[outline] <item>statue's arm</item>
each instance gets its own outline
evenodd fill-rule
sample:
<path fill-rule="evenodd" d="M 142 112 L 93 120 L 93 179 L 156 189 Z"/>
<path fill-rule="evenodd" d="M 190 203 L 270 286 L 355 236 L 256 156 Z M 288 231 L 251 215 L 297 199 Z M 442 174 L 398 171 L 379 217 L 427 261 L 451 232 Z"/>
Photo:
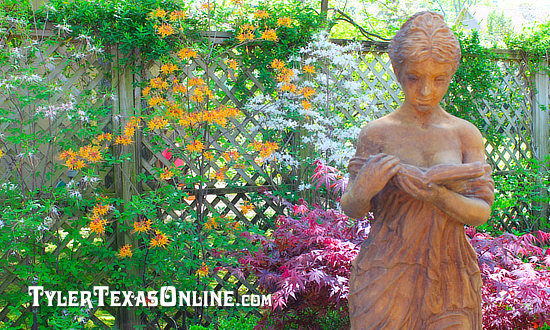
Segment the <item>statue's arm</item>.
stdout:
<path fill-rule="evenodd" d="M 371 129 L 368 125 L 362 131 L 358 139 L 358 144 L 355 156 L 350 162 L 348 168 L 350 172 L 350 181 L 346 190 L 340 201 L 342 209 L 347 216 L 354 218 L 363 218 L 371 209 L 371 199 L 382 190 L 388 182 L 399 170 L 399 158 L 379 152 L 381 148 L 378 142 L 380 140 L 376 133 L 376 129 Z"/>
<path fill-rule="evenodd" d="M 471 194 L 461 194 L 445 187 L 439 184 L 431 183 L 416 182 L 411 178 L 400 176 L 397 180 L 402 189 L 416 198 L 430 202 L 446 213 L 454 219 L 468 225 L 478 226 L 486 222 L 490 218 L 491 210 L 492 198 L 481 198 L 481 195 Z M 480 162 L 479 167 L 486 168 L 485 163 L 483 141 L 481 135 L 477 129 L 473 125 L 470 127 L 465 127 L 462 140 L 463 146 L 463 163 L 469 164 L 470 163 Z M 490 173 L 485 173 L 481 178 L 472 180 L 477 180 L 478 184 L 486 183 L 486 189 L 491 191 L 484 195 L 492 194 L 492 181 L 490 178 Z"/>
<path fill-rule="evenodd" d="M 435 197 L 433 203 L 454 219 L 466 225 L 477 226 L 484 224 L 489 219 L 491 212 L 491 206 L 485 200 L 474 197 L 467 197 L 457 193 L 443 186 L 439 186 Z"/>

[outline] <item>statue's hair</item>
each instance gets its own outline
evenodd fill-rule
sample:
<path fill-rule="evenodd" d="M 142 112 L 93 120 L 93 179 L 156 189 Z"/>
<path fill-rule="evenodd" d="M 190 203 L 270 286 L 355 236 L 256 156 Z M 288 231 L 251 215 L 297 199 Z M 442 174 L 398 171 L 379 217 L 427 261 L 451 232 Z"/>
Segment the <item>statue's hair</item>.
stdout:
<path fill-rule="evenodd" d="M 432 12 L 424 11 L 415 14 L 408 19 L 401 27 L 390 43 L 389 48 L 389 55 L 394 71 L 398 77 L 402 65 L 406 60 L 417 61 L 422 61 L 432 57 L 436 62 L 446 63 L 453 63 L 455 72 L 458 67 L 461 56 L 461 52 L 460 45 L 457 39 L 445 22 L 442 15 Z"/>

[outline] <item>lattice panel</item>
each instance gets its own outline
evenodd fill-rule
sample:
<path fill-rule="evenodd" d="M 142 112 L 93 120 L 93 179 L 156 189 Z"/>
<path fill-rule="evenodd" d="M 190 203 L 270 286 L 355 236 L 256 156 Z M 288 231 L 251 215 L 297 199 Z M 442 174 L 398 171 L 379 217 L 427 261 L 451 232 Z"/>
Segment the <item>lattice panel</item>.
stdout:
<path fill-rule="evenodd" d="M 228 150 L 227 145 L 220 144 L 221 139 L 239 153 L 241 158 L 245 160 L 248 167 L 254 170 L 247 170 L 233 166 L 227 173 L 228 178 L 238 187 L 246 187 L 254 189 L 259 186 L 271 185 L 269 178 L 273 175 L 267 172 L 266 165 L 259 165 L 254 161 L 254 157 L 247 152 L 250 143 L 254 141 L 256 136 L 251 133 L 252 128 L 260 126 L 252 114 L 244 113 L 244 119 L 232 119 L 229 127 L 213 131 L 213 135 L 208 138 L 211 148 L 215 150 L 215 161 L 205 164 L 205 173 L 214 174 L 227 164 L 221 156 L 224 151 Z M 187 67 L 183 68 L 177 78 L 181 81 L 187 78 L 200 77 L 207 81 L 217 98 L 211 101 L 217 103 L 219 99 L 221 104 L 242 108 L 242 101 L 237 98 L 234 93 L 239 86 L 246 86 L 249 95 L 264 89 L 258 80 L 249 71 L 235 79 L 228 77 L 227 68 L 223 60 L 210 64 L 208 71 L 210 75 L 206 76 L 207 65 L 202 59 L 194 59 Z M 183 171 L 188 174 L 197 175 L 200 171 L 197 165 L 199 160 L 185 151 L 184 147 L 176 143 L 176 138 L 181 138 L 187 133 L 182 130 L 175 130 L 162 135 L 163 144 L 170 146 L 174 154 L 174 158 L 181 158 L 185 164 Z M 154 145 L 151 139 L 144 139 L 141 154 L 143 167 L 142 172 L 151 175 L 159 175 L 153 170 L 161 166 L 169 166 L 174 159 L 168 161 L 162 154 L 162 150 Z M 156 63 L 148 63 L 146 78 L 153 76 L 158 72 L 160 65 Z M 213 180 L 208 187 L 214 191 L 225 188 L 225 184 L 214 184 Z M 152 189 L 158 184 L 148 183 L 143 189 Z"/>
<path fill-rule="evenodd" d="M 523 63 L 518 61 L 506 60 L 499 60 L 499 64 L 507 74 L 502 79 L 499 87 L 498 94 L 506 97 L 502 107 L 496 109 L 494 105 L 484 100 L 481 106 L 474 109 L 480 113 L 486 124 L 485 129 L 491 128 L 503 137 L 499 141 L 485 141 L 486 151 L 486 155 L 494 170 L 503 171 L 512 169 L 513 165 L 520 165 L 522 159 L 527 159 L 532 158 L 532 117 L 530 103 L 529 87 L 526 83 L 521 70 Z M 497 95 L 496 91 L 491 91 L 493 95 Z"/>
<path fill-rule="evenodd" d="M 255 224 L 268 229 L 271 223 L 267 219 L 282 212 L 282 207 L 268 198 L 254 203 L 256 208 L 243 215 L 242 206 L 251 200 L 251 193 L 256 192 L 263 187 L 272 189 L 274 175 L 266 164 L 260 165 L 255 162 L 254 157 L 247 152 L 250 143 L 255 140 L 256 136 L 251 129 L 260 127 L 254 115 L 243 111 L 244 117 L 233 119 L 228 127 L 213 131 L 208 140 L 214 150 L 218 150 L 214 161 L 205 164 L 205 173 L 214 174 L 228 163 L 220 156 L 228 148 L 219 141 L 223 140 L 240 154 L 240 158 L 246 160 L 247 168 L 230 167 L 226 174 L 231 184 L 222 181 L 210 180 L 208 184 L 208 194 L 204 201 L 204 209 L 215 210 L 222 216 L 236 219 L 245 228 Z M 182 68 L 177 77 L 181 82 L 188 78 L 199 77 L 208 82 L 210 88 L 216 96 L 216 100 L 212 100 L 217 105 L 221 104 L 237 107 L 242 110 L 242 95 L 252 95 L 265 89 L 254 75 L 252 69 L 237 77 L 227 77 L 228 69 L 223 59 L 209 66 L 200 59 L 194 59 L 187 67 Z M 200 174 L 197 157 L 185 151 L 184 147 L 176 142 L 188 133 L 183 130 L 175 130 L 161 135 L 162 141 L 159 147 L 149 135 L 143 138 L 141 148 L 141 173 L 158 177 L 156 168 L 169 167 L 175 158 L 181 158 L 185 164 L 182 171 L 190 176 Z M 216 273 L 210 274 L 215 282 L 215 290 L 235 290 L 242 294 L 247 293 L 258 294 L 257 283 L 253 278 L 239 278 L 221 270 Z M 195 313 L 201 313 L 200 308 L 193 310 L 181 309 L 173 315 L 163 314 L 159 323 L 165 329 L 173 328 L 185 323 L 184 319 Z M 152 62 L 145 65 L 144 82 L 157 75 L 160 68 L 160 64 Z M 189 215 L 185 212 L 169 211 L 163 217 L 175 219 L 184 219 Z M 154 182 L 146 182 L 141 189 L 149 190 L 168 183 L 158 180 Z M 173 155 L 169 161 L 161 154 L 166 145 L 171 147 Z M 198 200 L 189 201 L 190 209 L 196 209 Z M 147 109 L 147 104 L 142 102 L 142 107 Z M 232 54 L 227 54 L 238 61 Z M 195 191 L 188 191 L 192 196 Z"/>
<path fill-rule="evenodd" d="M 73 219 L 66 216 L 62 216 L 51 224 L 45 232 L 44 230 L 42 241 L 44 246 L 49 246 L 48 251 L 43 251 L 43 255 L 49 254 L 61 258 L 70 258 L 81 265 L 92 265 L 98 261 L 97 257 L 93 258 L 83 254 L 78 245 L 67 233 L 75 230 L 79 230 L 79 227 L 73 227 Z M 0 273 L 0 296 L 7 296 L 18 291 L 25 294 L 28 292 L 28 286 L 32 285 L 32 281 L 36 280 L 41 284 L 41 279 L 33 278 L 31 273 L 21 276 L 16 274 L 11 271 L 11 265 L 4 263 Z M 5 322 L 15 328 L 19 327 L 26 328 L 30 328 L 33 310 L 30 306 L 24 305 L 14 306 L 7 304 L 0 306 L 0 326 Z M 74 278 L 74 282 L 80 288 L 90 288 L 96 285 L 108 285 L 109 278 L 107 272 L 94 273 L 92 270 L 87 273 Z M 113 318 L 116 314 L 116 310 L 108 306 L 102 307 L 95 306 L 92 310 L 88 311 L 88 318 L 85 322 L 92 321 L 97 328 L 109 329 L 112 327 L 99 320 L 96 314 L 101 313 L 103 318 L 109 313 Z M 116 234 L 105 236 L 103 245 L 106 249 L 117 250 Z M 34 261 L 28 257 L 17 264 L 26 264 L 32 267 Z M 68 272 L 71 270 L 65 269 L 58 269 L 57 272 Z M 92 240 L 96 237 L 94 233 L 87 238 Z M 8 256 L 1 256 L 5 260 Z M 50 267 L 55 268 L 53 264 Z M 52 287 L 48 289 L 56 289 Z"/>
<path fill-rule="evenodd" d="M 404 97 L 393 71 L 389 57 L 386 53 L 372 52 L 374 53 L 363 53 L 358 55 L 360 62 L 359 70 L 357 70 L 357 79 L 364 83 L 365 93 L 371 95 L 374 104 L 377 109 L 374 116 L 381 117 L 389 113 L 396 109 L 401 103 Z"/>
<path fill-rule="evenodd" d="M 81 173 L 67 171 L 58 156 L 64 148 L 71 146 L 71 142 L 79 145 L 78 126 L 73 126 L 59 110 L 49 119 L 43 118 L 33 121 L 39 108 L 57 104 L 66 103 L 72 99 L 77 102 L 87 100 L 82 106 L 78 105 L 71 113 L 77 114 L 78 109 L 86 111 L 93 107 L 103 108 L 108 107 L 111 101 L 104 97 L 110 86 L 108 72 L 110 64 L 94 56 L 80 56 L 72 50 L 79 49 L 79 45 L 56 42 L 46 45 L 33 53 L 27 52 L 24 45 L 19 48 L 27 55 L 17 64 L 24 68 L 33 68 L 28 71 L 28 78 L 42 85 L 56 84 L 57 88 L 51 97 L 26 105 L 17 99 L 17 94 L 27 95 L 28 89 L 10 90 L 2 89 L 0 95 L 0 108 L 8 110 L 7 117 L 17 120 L 13 124 L 6 122 L 0 123 L 0 130 L 4 135 L 0 146 L 5 154 L 0 161 L 0 182 L 5 183 L 11 182 L 20 187 L 25 186 L 32 191 L 42 186 L 51 187 L 67 184 L 72 180 L 81 184 L 85 184 Z M 73 219 L 63 216 L 47 224 L 48 228 L 44 233 L 54 233 L 43 237 L 43 246 L 49 245 L 52 251 L 42 251 L 45 255 L 49 253 L 64 256 L 70 255 L 84 265 L 92 264 L 98 260 L 88 260 L 67 236 L 63 237 L 61 233 L 73 230 Z M 25 294 L 32 278 L 18 276 L 12 272 L 9 264 L 4 263 L 0 275 L 0 297 L 19 291 Z M 32 312 L 31 307 L 0 305 L 0 322 L 14 322 L 12 326 L 27 328 L 32 320 Z M 15 127 L 22 127 L 24 133 L 34 137 L 28 144 L 14 143 L 12 137 L 19 134 L 10 130 Z M 0 79 L 10 79 L 18 73 L 12 66 L 0 68 Z M 49 133 L 54 139 L 51 144 L 43 143 L 39 148 L 33 145 L 34 141 L 45 138 Z M 93 323 L 106 329 L 111 327 L 103 324 L 94 314 L 99 310 L 92 310 L 89 315 Z M 106 236 L 106 247 L 116 250 L 116 235 Z M 96 123 L 101 130 L 109 130 L 110 118 Z M 95 275 L 94 283 L 105 283 L 106 273 Z M 27 258 L 18 264 L 29 264 L 32 270 L 33 261 Z M 114 317 L 115 311 L 100 310 L 102 314 L 109 313 Z M 94 284 L 82 282 L 83 288 Z M 21 125 L 21 117 L 25 124 Z"/>
<path fill-rule="evenodd" d="M 43 186 L 54 186 L 68 183 L 71 179 L 68 175 L 66 167 L 60 166 L 61 162 L 58 157 L 63 149 L 62 143 L 66 147 L 71 145 L 71 141 L 76 143 L 81 139 L 77 135 L 77 131 L 80 127 L 74 125 L 65 118 L 66 114 L 59 111 L 50 119 L 40 118 L 33 122 L 39 107 L 46 107 L 53 105 L 66 103 L 72 100 L 76 101 L 77 107 L 70 111 L 76 116 L 79 109 L 86 111 L 91 107 L 105 108 L 109 107 L 110 100 L 104 97 L 109 87 L 108 78 L 106 71 L 108 64 L 94 56 L 76 57 L 74 53 L 67 49 L 75 46 L 62 43 L 54 43 L 29 56 L 25 61 L 29 68 L 37 68 L 32 71 L 34 79 L 42 79 L 42 84 L 57 84 L 56 92 L 51 97 L 26 106 L 17 100 L 17 94 L 25 95 L 27 90 L 18 90 L 10 92 L 3 88 L 0 97 L 0 107 L 6 109 L 12 109 L 19 106 L 21 112 L 13 112 L 7 117 L 17 121 L 13 124 L 6 122 L 0 123 L 0 131 L 4 132 L 6 145 L 2 146 L 5 155 L 0 164 L 6 171 L 0 172 L 0 180 L 18 182 L 22 177 L 28 188 L 33 189 Z M 25 134 L 34 135 L 36 140 L 46 138 L 50 133 L 53 139 L 51 143 L 38 143 L 40 147 L 35 147 L 32 142 L 28 144 L 15 143 L 11 142 L 12 136 L 17 136 L 20 132 L 11 133 L 10 128 L 21 126 Z M 8 67 L 3 67 L 0 72 L 2 78 L 7 78 L 13 75 L 13 70 Z M 111 120 L 105 120 L 97 123 L 101 130 L 107 130 Z M 20 125 L 20 118 L 24 118 L 25 125 Z M 82 100 L 88 101 L 82 105 L 77 104 Z M 81 175 L 77 174 L 75 179 L 79 180 Z"/>

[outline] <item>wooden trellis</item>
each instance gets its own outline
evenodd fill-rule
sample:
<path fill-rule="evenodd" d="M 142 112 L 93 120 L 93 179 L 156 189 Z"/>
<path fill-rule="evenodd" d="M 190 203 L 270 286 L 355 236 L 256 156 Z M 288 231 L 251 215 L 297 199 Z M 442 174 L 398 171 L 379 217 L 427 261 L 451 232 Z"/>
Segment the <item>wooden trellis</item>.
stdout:
<path fill-rule="evenodd" d="M 548 76 L 538 77 L 534 91 L 532 81 L 526 81 L 522 71 L 525 64 L 522 58 L 507 57 L 497 61 L 507 72 L 499 88 L 516 97 L 510 99 L 509 108 L 493 109 L 491 104 L 485 103 L 476 109 L 484 118 L 486 126 L 503 133 L 505 137 L 501 143 L 486 141 L 486 155 L 493 168 L 499 171 L 506 171 L 522 160 L 546 155 L 548 150 L 548 118 L 541 115 L 542 110 L 548 103 Z M 110 50 L 115 62 L 104 62 L 96 58 L 83 58 L 81 62 L 54 60 L 46 65 L 41 65 L 46 58 L 67 57 L 66 44 L 56 43 L 47 48 L 40 57 L 33 59 L 29 65 L 41 68 L 37 73 L 49 81 L 58 81 L 77 98 L 86 91 L 93 91 L 99 95 L 115 94 L 113 98 L 99 97 L 96 106 L 112 108 L 110 115 L 97 124 L 103 132 L 116 132 L 123 124 L 123 120 L 146 111 L 147 106 L 141 95 L 142 82 L 148 80 L 161 65 L 155 62 L 142 63 L 142 72 L 135 73 L 133 67 L 119 66 L 123 57 L 116 47 Z M 243 225 L 260 224 L 265 226 L 273 215 L 283 212 L 282 208 L 269 198 L 263 199 L 264 213 L 257 212 L 252 216 L 245 216 L 240 210 L 239 205 L 250 199 L 250 193 L 263 189 L 275 189 L 274 173 L 255 163 L 253 159 L 248 160 L 254 172 L 237 169 L 232 180 L 243 182 L 238 188 L 208 185 L 208 195 L 205 202 L 208 208 L 220 210 L 222 214 L 233 214 Z M 166 159 L 149 138 L 136 134 L 134 146 L 117 147 L 113 149 L 114 154 L 131 153 L 135 156 L 134 162 L 125 162 L 122 166 L 107 168 L 102 174 L 105 191 L 129 201 L 134 194 L 156 189 L 162 182 L 137 183 L 138 174 L 154 175 L 154 167 L 170 166 L 170 161 Z M 356 56 L 360 62 L 359 69 L 351 75 L 363 85 L 364 93 L 372 95 L 377 117 L 390 112 L 401 102 L 403 96 L 397 83 L 384 45 L 378 45 L 374 50 L 361 52 Z M 245 69 L 236 82 L 227 77 L 227 67 L 223 60 L 207 64 L 202 59 L 194 59 L 187 68 L 181 70 L 184 74 L 189 72 L 189 77 L 200 76 L 209 80 L 215 93 L 222 95 L 220 103 L 243 108 L 244 100 L 235 94 L 239 87 L 246 86 L 248 96 L 263 92 L 265 88 L 254 74 L 254 68 Z M 22 313 L 15 321 L 16 326 L 26 325 L 33 311 L 25 306 L 7 306 L 2 299 L 4 292 L 16 290 L 26 291 L 28 281 L 10 271 L 7 264 L 0 272 L 0 322 L 6 321 L 12 307 L 18 309 Z M 245 112 L 245 119 L 241 122 L 233 121 L 231 128 L 220 130 L 211 140 L 216 141 L 222 135 L 234 145 L 243 148 L 254 139 L 251 128 L 260 126 L 254 114 Z M 211 274 L 216 283 L 215 290 L 227 289 L 258 294 L 257 284 L 254 278 L 241 279 L 225 272 Z M 52 186 L 83 178 L 79 172 L 73 177 L 60 163 L 59 159 L 44 159 L 45 152 L 39 151 L 35 156 L 43 166 L 54 174 L 46 181 Z M 131 324 L 140 323 L 135 315 L 112 308 L 95 309 L 89 312 L 90 319 L 97 327 L 109 328 L 99 317 L 99 313 L 105 313 Z M 162 314 L 159 318 L 166 329 L 175 328 L 184 322 L 188 312 L 182 309 L 171 315 Z M 115 250 L 131 241 L 131 237 L 118 233 L 115 226 L 115 232 L 105 238 L 105 246 Z M 55 254 L 70 249 L 68 240 L 52 234 L 44 239 L 55 246 Z M 64 229 L 69 230 L 74 218 L 64 216 L 56 220 L 49 229 L 52 233 Z M 12 181 L 14 168 L 5 168 L 6 162 L 0 162 L 0 182 Z M 185 164 L 184 170 L 194 174 L 199 172 L 193 158 L 184 154 L 182 158 Z M 352 117 L 371 115 L 371 111 L 355 106 L 347 115 Z M 107 272 L 95 275 L 92 285 L 108 282 Z M 174 146 L 177 131 L 163 137 L 164 143 Z M 28 160 L 22 169 L 28 174 L 22 176 L 31 180 L 33 168 Z M 11 155 L 20 153 L 18 145 L 12 145 L 4 153 Z M 207 165 L 207 169 L 220 170 L 220 165 L 214 162 Z M 165 217 L 177 218 L 182 216 L 171 211 L 164 213 Z M 52 97 L 51 102 L 61 102 L 64 93 Z M 77 139 L 68 129 L 63 139 Z M 5 98 L 0 99 L 1 106 L 10 108 Z M 0 68 L 0 73 L 8 73 L 10 67 Z M 240 60 L 233 52 L 226 56 Z M 0 127 L 0 133 L 8 128 L 5 124 Z M 47 123 L 37 122 L 42 128 Z M 546 85 L 546 95 L 541 95 Z M 365 49 L 371 49 L 371 45 L 365 45 Z M 197 204 L 193 200 L 191 208 Z M 214 143 L 213 147 L 222 148 Z"/>

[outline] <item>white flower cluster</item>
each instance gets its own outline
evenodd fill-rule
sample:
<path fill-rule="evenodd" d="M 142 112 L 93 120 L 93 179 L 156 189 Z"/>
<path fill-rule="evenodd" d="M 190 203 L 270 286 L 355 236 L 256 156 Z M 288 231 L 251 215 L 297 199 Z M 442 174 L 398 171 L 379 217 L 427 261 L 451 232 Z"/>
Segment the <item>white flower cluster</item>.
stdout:
<path fill-rule="evenodd" d="M 64 23 L 65 24 L 58 24 L 54 25 L 54 28 L 62 32 L 67 33 L 71 33 L 72 31 L 72 30 L 68 24 Z"/>
<path fill-rule="evenodd" d="M 373 102 L 372 92 L 368 93 L 363 85 L 354 74 L 359 69 L 359 62 L 355 54 L 360 50 L 360 45 L 355 43 L 342 46 L 331 42 L 327 32 L 322 32 L 315 35 L 310 43 L 300 51 L 300 56 L 292 56 L 286 64 L 289 81 L 279 81 L 277 94 L 273 96 L 259 95 L 250 100 L 246 107 L 249 112 L 258 114 L 258 121 L 265 130 L 272 132 L 281 137 L 283 146 L 290 135 L 294 133 L 298 140 L 299 148 L 310 150 L 309 159 L 295 159 L 290 151 L 280 150 L 276 157 L 280 163 L 294 168 L 300 166 L 300 161 L 309 163 L 316 159 L 323 159 L 326 163 L 343 169 L 355 151 L 354 143 L 362 126 L 373 118 L 377 110 Z M 283 86 L 294 85 L 295 89 L 283 91 Z M 314 90 L 306 96 L 303 90 Z M 302 157 L 307 153 L 301 153 Z M 311 73 L 313 67 L 315 71 Z"/>
<path fill-rule="evenodd" d="M 47 118 L 51 120 L 54 120 L 58 115 L 63 114 L 70 114 L 74 109 L 74 104 L 75 106 L 74 100 L 71 99 L 70 101 L 64 103 L 45 106 L 39 106 L 37 109 L 37 114 L 43 114 L 45 118 Z"/>

